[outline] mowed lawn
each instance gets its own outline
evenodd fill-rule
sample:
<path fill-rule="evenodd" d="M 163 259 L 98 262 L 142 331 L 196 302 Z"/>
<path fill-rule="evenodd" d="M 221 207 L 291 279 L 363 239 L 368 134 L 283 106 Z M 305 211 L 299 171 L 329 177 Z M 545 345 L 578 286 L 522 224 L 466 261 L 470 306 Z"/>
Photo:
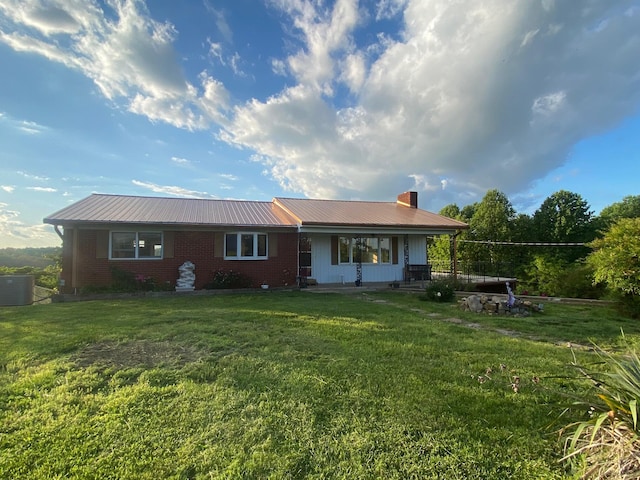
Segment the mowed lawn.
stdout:
<path fill-rule="evenodd" d="M 571 478 L 559 460 L 562 447 L 552 424 L 562 410 L 564 397 L 558 393 L 575 387 L 566 377 L 573 354 L 567 343 L 588 345 L 590 339 L 611 347 L 619 346 L 621 329 L 633 345 L 640 336 L 639 325 L 602 307 L 546 306 L 544 314 L 522 319 L 464 314 L 453 305 L 422 302 L 417 296 L 400 292 L 344 294 L 276 291 L 202 296 L 174 296 L 0 308 L 0 479 L 98 478 L 131 479 L 251 478 L 368 479 L 504 479 Z M 589 361 L 590 352 L 580 348 L 573 350 L 580 361 Z M 517 394 L 511 386 L 516 376 L 520 379 Z"/>

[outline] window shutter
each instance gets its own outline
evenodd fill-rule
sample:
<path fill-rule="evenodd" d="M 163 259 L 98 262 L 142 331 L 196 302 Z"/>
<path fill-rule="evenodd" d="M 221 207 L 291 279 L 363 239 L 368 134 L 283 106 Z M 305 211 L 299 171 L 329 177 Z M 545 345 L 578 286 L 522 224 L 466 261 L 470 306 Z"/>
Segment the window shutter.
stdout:
<path fill-rule="evenodd" d="M 333 265 L 337 265 L 338 263 L 338 236 L 331 236 L 331 264 Z"/>
<path fill-rule="evenodd" d="M 109 231 L 105 230 L 98 230 L 96 233 L 96 259 L 104 259 L 109 257 Z"/>
<path fill-rule="evenodd" d="M 214 257 L 223 257 L 224 255 L 224 233 L 222 232 L 216 232 L 214 235 Z"/>
<path fill-rule="evenodd" d="M 398 264 L 398 237 L 394 236 L 391 240 L 392 246 L 391 251 L 392 249 L 392 264 Z"/>
<path fill-rule="evenodd" d="M 270 233 L 272 234 L 268 234 L 268 256 L 271 257 L 277 257 L 278 249 L 278 234 L 274 233 Z"/>
<path fill-rule="evenodd" d="M 175 231 L 163 231 L 163 258 L 174 258 L 174 247 Z"/>

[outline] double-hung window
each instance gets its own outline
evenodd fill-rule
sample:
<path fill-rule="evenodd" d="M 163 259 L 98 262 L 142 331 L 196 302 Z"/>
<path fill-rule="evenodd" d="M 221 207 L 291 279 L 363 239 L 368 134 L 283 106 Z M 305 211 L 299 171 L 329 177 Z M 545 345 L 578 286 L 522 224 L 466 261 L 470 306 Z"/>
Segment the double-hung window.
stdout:
<path fill-rule="evenodd" d="M 110 259 L 161 259 L 163 254 L 163 240 L 161 232 L 136 232 L 129 231 L 125 232 L 111 232 L 110 245 Z"/>
<path fill-rule="evenodd" d="M 236 260 L 266 259 L 268 254 L 267 238 L 267 234 L 261 233 L 227 233 L 225 236 L 225 259 Z"/>

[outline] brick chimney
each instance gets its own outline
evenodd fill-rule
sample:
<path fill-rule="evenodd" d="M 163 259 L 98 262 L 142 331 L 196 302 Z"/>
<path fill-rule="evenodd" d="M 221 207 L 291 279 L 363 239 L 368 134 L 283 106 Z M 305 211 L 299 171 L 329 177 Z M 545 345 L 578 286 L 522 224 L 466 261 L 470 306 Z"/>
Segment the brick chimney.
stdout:
<path fill-rule="evenodd" d="M 418 192 L 413 191 L 410 191 L 399 194 L 397 198 L 397 202 L 398 204 L 412 208 L 418 208 Z"/>

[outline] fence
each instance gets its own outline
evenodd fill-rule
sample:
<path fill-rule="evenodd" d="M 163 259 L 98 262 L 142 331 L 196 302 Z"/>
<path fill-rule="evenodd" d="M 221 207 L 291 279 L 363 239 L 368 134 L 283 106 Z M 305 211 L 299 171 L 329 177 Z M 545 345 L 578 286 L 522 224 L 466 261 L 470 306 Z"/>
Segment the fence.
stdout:
<path fill-rule="evenodd" d="M 482 283 L 511 280 L 516 278 L 515 264 L 508 262 L 494 262 L 479 261 L 475 262 L 458 262 L 457 267 L 457 279 L 462 282 L 469 283 Z M 450 262 L 434 262 L 430 264 L 433 278 L 448 276 L 452 276 L 454 273 Z"/>

